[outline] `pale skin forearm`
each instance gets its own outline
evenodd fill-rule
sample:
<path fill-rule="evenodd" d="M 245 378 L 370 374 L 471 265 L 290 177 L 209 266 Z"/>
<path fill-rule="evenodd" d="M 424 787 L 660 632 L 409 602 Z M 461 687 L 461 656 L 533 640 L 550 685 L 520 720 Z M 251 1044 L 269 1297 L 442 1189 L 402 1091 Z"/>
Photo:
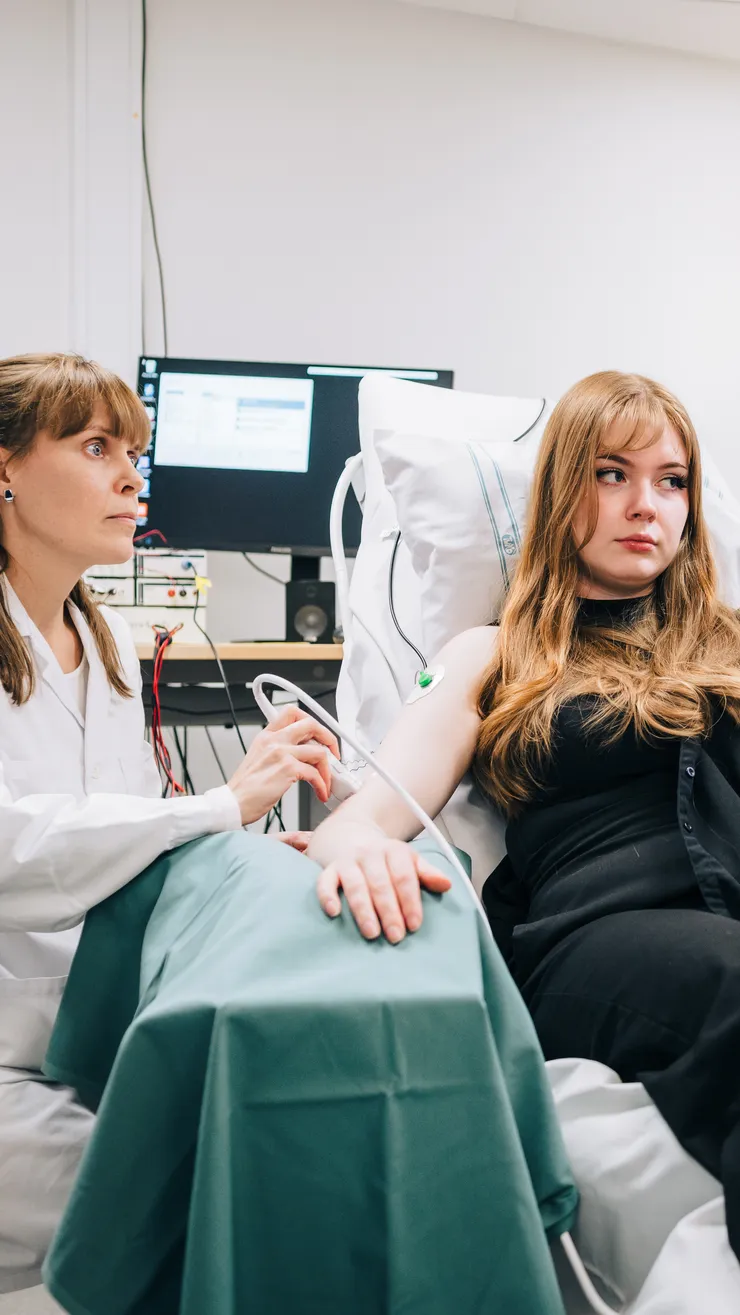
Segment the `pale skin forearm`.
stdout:
<path fill-rule="evenodd" d="M 476 703 L 481 676 L 492 655 L 496 632 L 487 627 L 462 634 L 442 651 L 435 664 L 445 666 L 445 679 L 428 695 L 405 707 L 375 757 L 386 766 L 431 817 L 438 815 L 472 762 L 480 724 Z M 418 820 L 396 792 L 377 776 L 372 776 L 357 794 L 345 802 L 316 830 L 309 844 L 308 855 L 324 867 L 337 861 L 339 856 L 365 838 L 380 837 L 406 841 L 418 835 L 420 828 Z"/>

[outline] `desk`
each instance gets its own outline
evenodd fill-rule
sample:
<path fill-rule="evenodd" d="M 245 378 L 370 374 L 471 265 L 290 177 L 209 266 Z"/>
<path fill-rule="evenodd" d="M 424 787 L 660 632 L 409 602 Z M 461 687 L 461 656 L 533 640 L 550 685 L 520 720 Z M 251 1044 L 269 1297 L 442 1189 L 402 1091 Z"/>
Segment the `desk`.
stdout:
<path fill-rule="evenodd" d="M 270 672 L 296 684 L 318 699 L 335 693 L 343 652 L 342 645 L 290 642 L 216 643 L 216 650 L 225 672 L 235 713 L 240 724 L 260 724 L 263 718 L 248 687 L 259 674 Z M 160 701 L 163 724 L 169 726 L 232 726 L 233 718 L 222 685 L 221 676 L 210 647 L 205 643 L 173 643 L 166 652 L 160 678 Z M 151 724 L 153 643 L 136 645 L 143 678 L 143 698 L 148 724 Z M 302 786 L 299 790 L 300 829 L 311 829 L 312 792 Z"/>

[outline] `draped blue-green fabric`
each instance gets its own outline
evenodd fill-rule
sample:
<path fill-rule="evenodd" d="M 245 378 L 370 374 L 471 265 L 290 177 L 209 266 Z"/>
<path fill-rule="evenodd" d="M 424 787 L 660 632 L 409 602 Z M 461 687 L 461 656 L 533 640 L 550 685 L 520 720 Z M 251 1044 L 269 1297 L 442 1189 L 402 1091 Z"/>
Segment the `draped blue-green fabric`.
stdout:
<path fill-rule="evenodd" d="M 198 840 L 162 858 L 88 915 L 45 1064 L 49 1076 L 74 1086 L 99 1116 L 69 1204 L 45 1266 L 46 1284 L 65 1310 L 80 1315 L 563 1315 L 546 1239 L 571 1227 L 577 1200 L 560 1139 L 539 1047 L 528 1014 L 464 884 L 432 846 L 418 842 L 455 883 L 443 898 L 424 895 L 424 926 L 399 945 L 363 941 L 346 909 L 334 922 L 322 915 L 315 894 L 316 865 L 284 845 L 240 832 Z"/>

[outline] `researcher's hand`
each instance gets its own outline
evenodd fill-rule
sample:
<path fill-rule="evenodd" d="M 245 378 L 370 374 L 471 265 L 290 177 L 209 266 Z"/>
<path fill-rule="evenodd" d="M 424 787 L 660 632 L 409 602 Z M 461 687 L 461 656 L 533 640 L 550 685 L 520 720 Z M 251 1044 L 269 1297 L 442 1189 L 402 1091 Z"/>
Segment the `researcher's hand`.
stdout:
<path fill-rule="evenodd" d="M 272 838 L 295 849 L 301 853 L 305 853 L 308 847 L 311 838 L 312 832 L 308 831 L 285 831 L 272 834 Z"/>
<path fill-rule="evenodd" d="M 308 781 L 321 803 L 327 803 L 331 788 L 331 773 L 326 750 L 339 759 L 339 748 L 335 738 L 328 729 L 293 705 L 287 705 L 277 718 L 255 737 L 245 757 L 228 784 L 237 798 L 243 825 L 263 817 L 282 797 L 291 785 L 300 780 Z"/>
<path fill-rule="evenodd" d="M 407 931 L 417 931 L 422 922 L 421 886 L 434 893 L 443 893 L 451 887 L 451 881 L 408 844 L 374 832 L 347 846 L 346 852 L 324 869 L 317 881 L 317 893 L 323 910 L 331 917 L 336 917 L 341 910 L 338 890 L 343 889 L 351 911 L 360 930 L 367 939 L 375 939 L 383 932 L 390 942 L 397 943 L 403 939 Z"/>

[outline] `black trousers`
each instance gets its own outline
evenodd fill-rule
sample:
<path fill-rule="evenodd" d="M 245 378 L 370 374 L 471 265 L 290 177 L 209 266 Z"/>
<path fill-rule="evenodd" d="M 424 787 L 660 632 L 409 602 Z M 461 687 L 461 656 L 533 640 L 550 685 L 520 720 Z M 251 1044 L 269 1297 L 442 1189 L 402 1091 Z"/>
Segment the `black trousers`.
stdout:
<path fill-rule="evenodd" d="M 740 923 L 696 909 L 671 909 L 619 913 L 603 917 L 571 934 L 548 955 L 522 987 L 546 1058 L 581 1057 L 598 1060 L 615 1070 L 624 1081 L 641 1081 L 683 1147 L 724 1185 L 730 1245 L 740 1260 Z"/>

